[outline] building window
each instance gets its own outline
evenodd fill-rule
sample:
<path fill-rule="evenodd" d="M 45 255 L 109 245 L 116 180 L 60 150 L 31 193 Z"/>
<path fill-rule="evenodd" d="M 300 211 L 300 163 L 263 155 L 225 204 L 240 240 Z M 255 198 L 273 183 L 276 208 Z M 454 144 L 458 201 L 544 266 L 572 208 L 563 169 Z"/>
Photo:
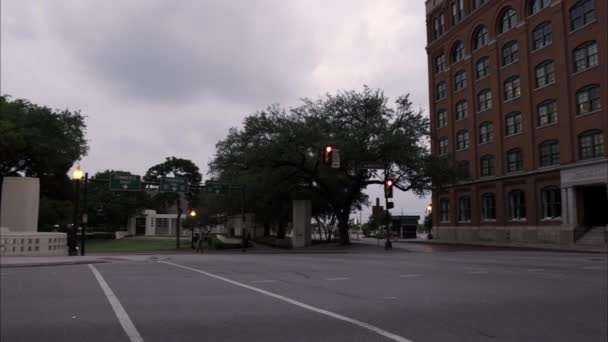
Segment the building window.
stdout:
<path fill-rule="evenodd" d="M 515 190 L 510 192 L 508 196 L 509 198 L 509 218 L 512 220 L 522 220 L 526 218 L 526 212 L 525 195 L 523 191 L 519 190 Z"/>
<path fill-rule="evenodd" d="M 465 149 L 469 147 L 469 134 L 468 130 L 464 129 L 457 132 L 457 150 L 461 150 Z"/>
<path fill-rule="evenodd" d="M 455 106 L 456 120 L 461 120 L 467 117 L 468 113 L 468 106 L 466 100 L 462 100 L 458 102 L 457 102 Z"/>
<path fill-rule="evenodd" d="M 481 91 L 478 95 L 478 111 L 480 112 L 491 108 L 492 106 L 492 95 L 490 89 L 486 89 Z"/>
<path fill-rule="evenodd" d="M 489 143 L 493 142 L 494 134 L 493 128 L 493 124 L 490 122 L 485 122 L 480 125 L 479 132 L 479 142 L 480 144 Z"/>
<path fill-rule="evenodd" d="M 473 0 L 473 8 L 475 9 L 487 2 L 487 0 Z"/>
<path fill-rule="evenodd" d="M 439 151 L 440 155 L 444 155 L 448 153 L 448 141 L 447 137 L 441 137 L 439 141 Z"/>
<path fill-rule="evenodd" d="M 438 38 L 441 34 L 443 34 L 445 26 L 445 22 L 444 15 L 442 14 L 437 17 L 435 17 L 434 22 L 434 28 L 433 35 L 434 39 Z"/>
<path fill-rule="evenodd" d="M 442 81 L 437 84 L 437 86 L 436 99 L 439 100 L 445 98 L 447 94 L 447 89 L 446 82 L 444 81 Z"/>
<path fill-rule="evenodd" d="M 536 50 L 551 44 L 552 40 L 552 28 L 550 22 L 544 22 L 536 27 L 533 31 L 533 50 Z"/>
<path fill-rule="evenodd" d="M 515 172 L 523 170 L 523 153 L 521 149 L 517 148 L 511 150 L 507 152 L 507 172 Z"/>
<path fill-rule="evenodd" d="M 561 205 L 561 192 L 559 188 L 555 187 L 550 187 L 542 190 L 541 192 L 541 196 L 543 215 L 544 219 L 560 219 L 562 210 Z"/>
<path fill-rule="evenodd" d="M 479 27 L 475 32 L 474 43 L 474 49 L 478 49 L 488 44 L 489 38 L 489 33 L 487 27 L 483 26 Z"/>
<path fill-rule="evenodd" d="M 596 158 L 602 157 L 604 153 L 604 141 L 602 131 L 598 130 L 590 130 L 580 134 L 578 138 L 579 144 L 579 155 L 581 160 Z"/>
<path fill-rule="evenodd" d="M 529 3 L 529 13 L 530 15 L 538 13 L 538 12 L 544 8 L 549 6 L 550 5 L 552 0 L 531 0 Z"/>
<path fill-rule="evenodd" d="M 476 64 L 476 79 L 480 79 L 488 75 L 489 73 L 489 59 L 486 57 L 482 57 Z"/>
<path fill-rule="evenodd" d="M 440 199 L 440 222 L 449 222 L 449 199 L 445 198 L 441 198 L 443 199 Z"/>
<path fill-rule="evenodd" d="M 538 118 L 537 123 L 539 127 L 555 123 L 558 121 L 558 118 L 556 110 L 556 100 L 546 100 L 537 106 L 537 114 Z"/>
<path fill-rule="evenodd" d="M 585 25 L 594 20 L 594 5 L 593 0 L 579 0 L 570 10 L 570 20 L 571 30 L 575 30 Z"/>
<path fill-rule="evenodd" d="M 491 220 L 496 220 L 496 201 L 494 193 L 483 193 L 481 200 L 481 216 L 482 220 L 486 221 Z"/>
<path fill-rule="evenodd" d="M 573 51 L 573 55 L 574 67 L 575 72 L 579 72 L 587 69 L 594 66 L 598 65 L 598 51 L 597 42 L 593 41 L 589 41 L 584 43 L 580 45 Z"/>
<path fill-rule="evenodd" d="M 439 110 L 437 114 L 437 124 L 438 128 L 444 127 L 447 126 L 447 112 L 444 110 Z"/>
<path fill-rule="evenodd" d="M 535 69 L 536 87 L 539 88 L 555 82 L 554 65 L 553 61 L 547 60 L 537 65 Z"/>
<path fill-rule="evenodd" d="M 514 28 L 517 23 L 517 13 L 512 8 L 508 8 L 510 9 L 505 10 L 500 18 L 498 28 L 498 32 L 500 33 L 504 33 Z"/>
<path fill-rule="evenodd" d="M 451 5 L 452 11 L 452 20 L 453 24 L 457 24 L 458 23 L 463 19 L 464 9 L 464 0 L 454 0 Z"/>
<path fill-rule="evenodd" d="M 519 58 L 518 49 L 518 45 L 517 41 L 512 41 L 505 44 L 502 49 L 502 62 L 503 66 L 504 66 L 517 62 Z"/>
<path fill-rule="evenodd" d="M 463 178 L 466 179 L 470 178 L 470 162 L 467 160 L 457 161 L 457 167 L 458 175 Z"/>
<path fill-rule="evenodd" d="M 521 95 L 520 80 L 520 78 L 516 76 L 513 76 L 509 78 L 504 82 L 504 95 L 505 101 L 511 100 L 517 98 Z"/>
<path fill-rule="evenodd" d="M 459 222 L 469 222 L 471 219 L 471 204 L 470 197 L 468 196 L 461 196 L 459 200 Z"/>
<path fill-rule="evenodd" d="M 522 116 L 520 112 L 510 112 L 505 118 L 505 135 L 507 136 L 517 134 L 522 132 Z"/>
<path fill-rule="evenodd" d="M 443 53 L 435 58 L 435 69 L 436 73 L 443 72 L 445 69 L 445 57 Z"/>
<path fill-rule="evenodd" d="M 582 115 L 597 111 L 601 108 L 600 99 L 600 89 L 598 85 L 591 85 L 583 88 L 577 91 L 576 96 L 577 111 L 577 115 Z"/>
<path fill-rule="evenodd" d="M 550 140 L 544 142 L 539 145 L 539 156 L 540 166 L 542 167 L 560 164 L 560 159 L 559 142 L 556 140 Z"/>
<path fill-rule="evenodd" d="M 480 173 L 482 177 L 493 176 L 495 173 L 495 161 L 493 156 L 487 155 L 489 156 L 483 156 L 480 160 Z"/>
<path fill-rule="evenodd" d="M 453 62 L 457 62 L 461 60 L 464 56 L 464 44 L 461 42 L 457 42 L 453 48 L 452 53 L 452 60 Z"/>
<path fill-rule="evenodd" d="M 457 91 L 463 89 L 465 86 L 466 88 L 466 74 L 464 71 L 460 71 L 456 73 L 454 80 L 454 85 L 455 91 Z"/>

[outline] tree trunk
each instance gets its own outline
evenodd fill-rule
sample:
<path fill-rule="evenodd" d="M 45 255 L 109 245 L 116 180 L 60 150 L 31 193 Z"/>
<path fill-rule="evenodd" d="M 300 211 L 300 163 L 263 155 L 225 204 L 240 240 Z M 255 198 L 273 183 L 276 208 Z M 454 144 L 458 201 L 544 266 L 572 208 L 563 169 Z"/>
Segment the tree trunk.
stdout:
<path fill-rule="evenodd" d="M 346 245 L 350 244 L 349 229 L 348 221 L 349 219 L 348 210 L 347 212 L 346 210 L 347 214 L 343 214 L 343 213 L 338 214 L 338 219 L 339 237 L 339 241 L 341 245 Z"/>
<path fill-rule="evenodd" d="M 279 221 L 278 224 L 277 238 L 282 239 L 285 237 L 285 226 L 283 221 Z"/>

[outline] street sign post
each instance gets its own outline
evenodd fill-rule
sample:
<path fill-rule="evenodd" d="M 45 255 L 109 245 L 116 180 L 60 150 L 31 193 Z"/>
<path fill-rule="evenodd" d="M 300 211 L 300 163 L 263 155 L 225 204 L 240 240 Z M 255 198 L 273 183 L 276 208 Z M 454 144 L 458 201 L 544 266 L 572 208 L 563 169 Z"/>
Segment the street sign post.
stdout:
<path fill-rule="evenodd" d="M 165 177 L 161 179 L 159 187 L 159 192 L 164 192 L 185 193 L 187 190 L 187 179 L 183 178 L 173 178 Z"/>
<path fill-rule="evenodd" d="M 205 192 L 209 194 L 223 195 L 228 193 L 230 188 L 229 184 L 216 181 L 209 180 L 205 182 Z"/>
<path fill-rule="evenodd" d="M 385 169 L 385 164 L 382 162 L 361 162 L 358 167 L 360 168 L 358 169 Z"/>
<path fill-rule="evenodd" d="M 141 177 L 138 175 L 113 174 L 110 174 L 110 190 L 115 191 L 141 191 Z"/>

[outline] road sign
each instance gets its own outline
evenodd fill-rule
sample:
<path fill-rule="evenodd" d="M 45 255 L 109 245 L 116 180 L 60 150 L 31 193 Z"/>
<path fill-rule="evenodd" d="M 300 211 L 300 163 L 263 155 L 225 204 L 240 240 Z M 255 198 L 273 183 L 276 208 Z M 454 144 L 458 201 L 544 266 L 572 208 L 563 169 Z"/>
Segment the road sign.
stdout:
<path fill-rule="evenodd" d="M 221 183 L 221 182 L 209 180 L 205 182 L 205 192 L 209 194 L 213 194 L 222 195 L 228 193 L 230 188 L 229 184 L 225 183 Z"/>
<path fill-rule="evenodd" d="M 359 169 L 385 169 L 385 164 L 382 162 L 363 162 L 359 163 Z"/>
<path fill-rule="evenodd" d="M 340 168 L 340 153 L 339 149 L 335 149 L 334 147 L 332 154 L 332 161 L 331 168 Z"/>
<path fill-rule="evenodd" d="M 113 174 L 110 174 L 110 190 L 115 191 L 141 191 L 141 177 L 138 175 Z"/>
<path fill-rule="evenodd" d="M 159 189 L 160 192 L 172 192 L 183 193 L 187 191 L 187 179 L 183 178 L 173 178 L 165 177 L 161 179 Z"/>

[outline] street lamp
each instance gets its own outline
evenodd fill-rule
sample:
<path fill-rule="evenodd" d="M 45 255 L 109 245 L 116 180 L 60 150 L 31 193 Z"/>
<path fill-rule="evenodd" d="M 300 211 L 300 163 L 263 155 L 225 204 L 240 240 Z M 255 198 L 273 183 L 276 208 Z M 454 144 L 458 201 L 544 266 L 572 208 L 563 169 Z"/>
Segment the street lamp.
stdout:
<path fill-rule="evenodd" d="M 431 214 L 432 212 L 432 204 L 428 204 L 427 208 L 426 206 L 427 214 Z"/>
<path fill-rule="evenodd" d="M 85 254 L 85 237 L 86 225 L 88 220 L 87 209 L 87 195 L 88 173 L 84 173 L 84 196 L 83 200 L 84 212 L 80 218 L 81 212 L 79 208 L 80 200 L 80 183 L 83 177 L 83 171 L 79 165 L 73 170 L 72 177 L 76 183 L 75 201 L 74 220 L 74 232 L 76 235 L 79 223 L 79 219 L 81 218 L 83 224 L 81 234 L 81 255 L 84 256 Z"/>
<path fill-rule="evenodd" d="M 195 218 L 197 214 L 195 210 L 193 208 L 190 212 L 190 216 L 194 218 L 194 216 Z"/>

